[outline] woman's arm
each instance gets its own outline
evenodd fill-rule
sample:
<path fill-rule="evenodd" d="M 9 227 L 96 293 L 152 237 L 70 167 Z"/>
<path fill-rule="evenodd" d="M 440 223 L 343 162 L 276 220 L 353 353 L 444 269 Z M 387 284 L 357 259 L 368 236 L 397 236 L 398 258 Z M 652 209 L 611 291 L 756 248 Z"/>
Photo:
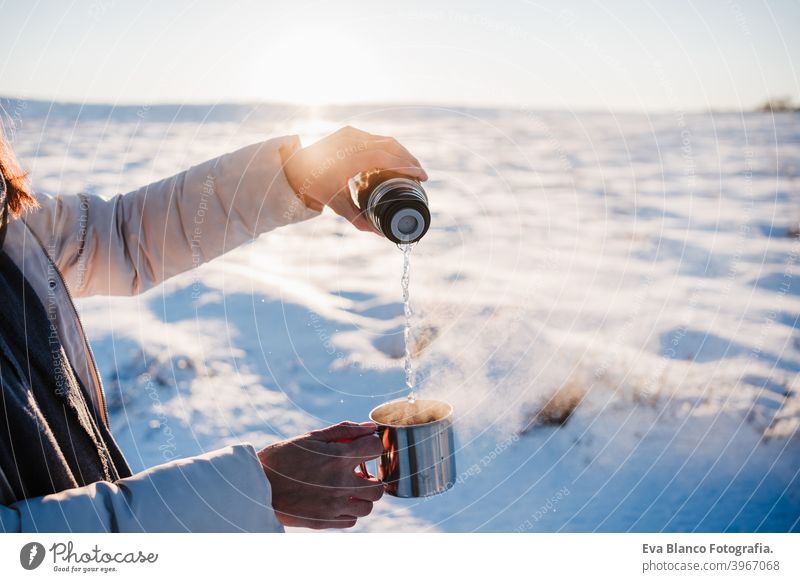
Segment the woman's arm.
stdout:
<path fill-rule="evenodd" d="M 101 482 L 41 497 L 22 500 L 9 505 L 0 505 L 0 532 L 203 532 L 284 532 L 283 527 L 271 506 L 271 489 L 255 450 L 250 444 L 242 444 L 228 447 L 206 454 L 161 465 L 113 483 Z"/>
<path fill-rule="evenodd" d="M 257 452 L 249 443 L 231 446 L 203 455 L 164 464 L 113 483 L 101 482 L 49 495 L 0 506 L 0 532 L 226 532 L 241 531 L 262 532 L 284 532 L 283 524 L 319 529 L 352 527 L 360 517 L 368 515 L 383 493 L 383 484 L 374 477 L 366 478 L 355 473 L 355 467 L 382 454 L 383 446 L 375 434 L 376 424 L 347 421 L 273 444 Z M 6 477 L 0 469 L 0 485 Z"/>
<path fill-rule="evenodd" d="M 88 195 L 51 197 L 38 196 L 41 207 L 25 216 L 26 223 L 37 235 L 65 277 L 73 293 L 78 296 L 137 294 L 169 278 L 206 262 L 272 229 L 316 216 L 320 212 L 303 204 L 287 181 L 282 168 L 283 156 L 290 157 L 299 146 L 297 137 L 286 137 L 255 144 L 200 164 L 174 176 L 108 200 Z"/>
<path fill-rule="evenodd" d="M 38 236 L 65 277 L 74 295 L 127 295 L 139 293 L 175 275 L 206 262 L 270 230 L 316 216 L 326 205 L 364 231 L 373 230 L 346 190 L 348 179 L 362 172 L 383 168 L 392 169 L 421 180 L 428 179 L 418 160 L 393 138 L 370 134 L 348 126 L 303 149 L 295 136 L 280 138 L 253 145 L 193 167 L 177 175 L 108 200 L 95 196 L 38 197 L 41 207 L 24 218 Z"/>

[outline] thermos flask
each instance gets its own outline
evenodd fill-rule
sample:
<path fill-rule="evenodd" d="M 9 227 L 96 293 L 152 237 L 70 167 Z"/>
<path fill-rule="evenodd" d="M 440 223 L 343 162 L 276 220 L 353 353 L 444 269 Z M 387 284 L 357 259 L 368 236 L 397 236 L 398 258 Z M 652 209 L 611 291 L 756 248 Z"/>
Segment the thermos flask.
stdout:
<path fill-rule="evenodd" d="M 424 236 L 430 225 L 431 216 L 428 206 L 428 198 L 420 183 L 416 180 L 390 170 L 382 170 L 356 176 L 349 181 L 351 194 L 370 222 L 390 240 L 398 244 L 407 244 L 416 242 Z"/>

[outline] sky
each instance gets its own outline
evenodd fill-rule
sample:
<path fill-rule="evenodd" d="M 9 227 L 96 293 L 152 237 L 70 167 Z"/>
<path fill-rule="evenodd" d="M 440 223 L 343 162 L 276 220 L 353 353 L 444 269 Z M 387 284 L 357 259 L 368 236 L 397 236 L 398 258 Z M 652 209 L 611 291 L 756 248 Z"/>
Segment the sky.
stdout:
<path fill-rule="evenodd" d="M 800 3 L 796 0 L 616 1 L 441 0 L 367 1 L 179 0 L 167 1 L 79 0 L 0 0 L 0 95 L 66 101 L 116 103 L 201 103 L 265 101 L 314 104 L 399 102 L 483 106 L 521 106 L 564 109 L 686 110 L 715 108 L 750 109 L 770 97 L 800 98 L 800 34 Z"/>

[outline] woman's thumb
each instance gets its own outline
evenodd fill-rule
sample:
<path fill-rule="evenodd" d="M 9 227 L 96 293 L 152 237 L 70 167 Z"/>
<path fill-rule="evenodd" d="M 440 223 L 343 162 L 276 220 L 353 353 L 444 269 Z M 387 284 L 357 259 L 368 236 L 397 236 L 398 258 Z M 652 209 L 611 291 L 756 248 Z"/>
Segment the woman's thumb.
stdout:
<path fill-rule="evenodd" d="M 309 434 L 313 439 L 328 442 L 346 442 L 367 435 L 374 433 L 377 429 L 377 425 L 373 422 L 356 423 L 351 421 L 345 421 L 326 428 L 313 431 Z"/>

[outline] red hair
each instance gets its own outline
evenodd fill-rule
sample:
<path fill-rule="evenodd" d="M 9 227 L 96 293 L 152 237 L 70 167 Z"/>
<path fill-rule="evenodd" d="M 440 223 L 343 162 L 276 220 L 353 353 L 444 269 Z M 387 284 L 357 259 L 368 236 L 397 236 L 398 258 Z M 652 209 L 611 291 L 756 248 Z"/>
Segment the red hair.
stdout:
<path fill-rule="evenodd" d="M 6 203 L 10 215 L 16 217 L 26 209 L 36 207 L 38 204 L 29 191 L 26 178 L 27 174 L 22 171 L 10 146 L 4 136 L 2 125 L 0 125 L 0 172 L 6 183 Z"/>

